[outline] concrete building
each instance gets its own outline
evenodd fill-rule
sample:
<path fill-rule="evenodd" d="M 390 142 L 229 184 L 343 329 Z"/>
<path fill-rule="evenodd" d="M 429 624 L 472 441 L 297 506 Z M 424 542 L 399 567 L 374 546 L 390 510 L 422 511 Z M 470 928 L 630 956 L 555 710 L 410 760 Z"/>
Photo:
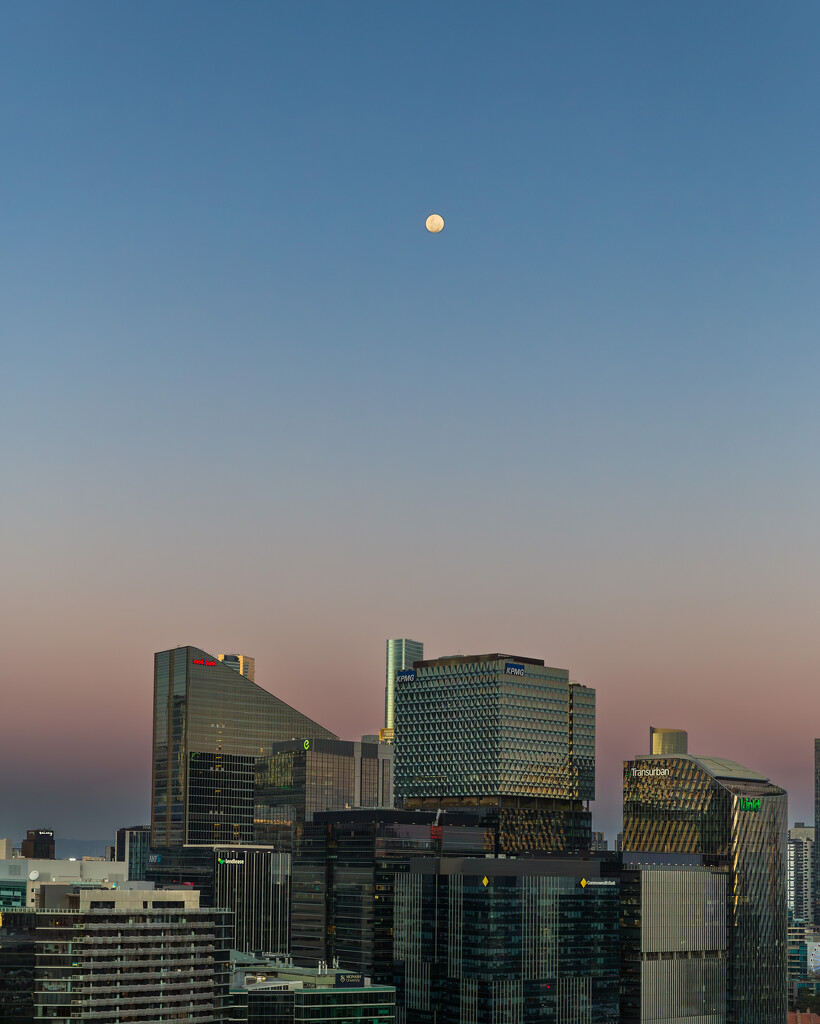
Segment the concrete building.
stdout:
<path fill-rule="evenodd" d="M 795 919 L 811 923 L 814 904 L 814 879 L 813 875 L 815 836 L 815 827 L 807 826 L 802 822 L 797 822 L 789 829 L 787 844 L 787 904 Z"/>
<path fill-rule="evenodd" d="M 229 981 L 230 916 L 226 911 L 199 909 L 199 894 L 191 890 L 159 891 L 136 889 L 94 889 L 55 893 L 47 909 L 4 910 L 0 922 L 0 1018 L 24 1024 L 45 1018 L 57 1024 L 85 1020 L 108 1024 L 130 1024 L 137 1021 L 166 1022 L 183 1020 L 205 1024 L 227 1020 Z"/>
<path fill-rule="evenodd" d="M 620 1024 L 676 1024 L 681 1021 L 696 1021 L 700 1024 L 726 1024 L 729 948 L 727 904 L 729 867 L 707 866 L 700 855 L 659 853 L 655 854 L 626 854 L 622 857 L 620 956 L 621 972 L 620 995 Z"/>
<path fill-rule="evenodd" d="M 37 908 L 40 888 L 45 883 L 57 883 L 76 886 L 98 886 L 102 884 L 121 884 L 127 881 L 128 877 L 126 864 L 114 861 L 74 859 L 33 859 L 17 857 L 0 861 L 0 908 Z"/>
<path fill-rule="evenodd" d="M 230 961 L 233 971 L 231 990 L 232 1001 L 240 1018 L 248 1024 L 269 1024 L 274 1021 L 297 1024 L 325 1024 L 330 1020 L 351 1024 L 393 1024 L 396 1014 L 394 986 L 375 985 L 360 973 L 339 970 L 323 965 L 312 968 L 294 966 L 289 961 L 253 957 L 234 953 Z"/>

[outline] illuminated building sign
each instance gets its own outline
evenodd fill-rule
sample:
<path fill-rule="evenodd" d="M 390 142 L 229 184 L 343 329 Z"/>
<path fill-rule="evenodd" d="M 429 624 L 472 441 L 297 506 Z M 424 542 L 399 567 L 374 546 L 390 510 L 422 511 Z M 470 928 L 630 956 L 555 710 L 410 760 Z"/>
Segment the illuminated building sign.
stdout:
<path fill-rule="evenodd" d="M 670 768 L 653 767 L 655 768 L 631 768 L 627 769 L 627 777 L 651 777 L 668 776 L 672 773 Z"/>
<path fill-rule="evenodd" d="M 218 860 L 219 864 L 241 865 L 244 864 L 244 860 L 240 859 L 232 858 L 219 858 Z"/>
<path fill-rule="evenodd" d="M 746 811 L 759 811 L 761 806 L 761 798 L 755 798 L 741 797 L 740 802 L 740 809 Z"/>
<path fill-rule="evenodd" d="M 208 666 L 215 667 L 217 663 L 215 660 L 199 659 L 193 659 L 193 665 Z"/>
<path fill-rule="evenodd" d="M 525 674 L 525 668 L 523 664 L 507 662 L 505 666 L 505 674 L 510 675 L 523 677 Z"/>
<path fill-rule="evenodd" d="M 307 751 L 310 747 L 310 741 L 309 739 L 305 739 L 303 744 L 303 748 Z"/>
<path fill-rule="evenodd" d="M 416 674 L 415 670 L 404 670 L 396 673 L 396 682 L 411 682 L 416 680 Z"/>

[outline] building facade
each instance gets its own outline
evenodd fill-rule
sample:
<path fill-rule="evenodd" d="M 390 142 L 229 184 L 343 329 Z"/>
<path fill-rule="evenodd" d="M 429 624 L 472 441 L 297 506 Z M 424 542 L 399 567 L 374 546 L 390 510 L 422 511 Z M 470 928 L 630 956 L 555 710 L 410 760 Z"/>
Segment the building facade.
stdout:
<path fill-rule="evenodd" d="M 649 752 L 654 755 L 661 755 L 684 754 L 688 753 L 688 735 L 686 731 L 673 729 L 650 727 L 650 739 Z"/>
<path fill-rule="evenodd" d="M 55 859 L 55 839 L 53 830 L 47 829 L 29 829 L 25 840 L 21 844 L 21 853 L 24 858 L 35 859 Z"/>
<path fill-rule="evenodd" d="M 234 949 L 244 952 L 255 951 L 282 955 L 289 951 L 290 893 L 291 856 L 269 847 L 249 846 L 241 847 L 173 846 L 151 849 L 147 871 L 148 880 L 159 886 L 189 886 L 199 891 L 202 906 L 225 908 L 232 912 Z"/>
<path fill-rule="evenodd" d="M 394 883 L 398 874 L 407 871 L 411 858 L 473 855 L 482 858 L 492 853 L 494 839 L 473 814 L 449 813 L 442 819 L 432 812 L 365 809 L 314 814 L 314 821 L 306 826 L 293 862 L 291 926 L 291 952 L 296 963 L 309 964 L 337 959 L 341 968 L 362 973 L 381 985 L 393 983 Z"/>
<path fill-rule="evenodd" d="M 782 1024 L 787 1008 L 785 853 L 787 794 L 765 777 L 729 760 L 706 757 L 649 755 L 624 764 L 624 851 L 701 855 L 712 864 L 729 870 L 726 905 L 728 946 L 726 1021 L 730 1024 Z"/>
<path fill-rule="evenodd" d="M 423 643 L 405 638 L 387 639 L 386 646 L 385 717 L 385 728 L 390 731 L 390 738 L 393 738 L 395 707 L 395 686 L 397 673 L 401 671 L 412 670 L 415 661 L 423 660 Z"/>
<path fill-rule="evenodd" d="M 811 924 L 814 904 L 814 879 L 813 875 L 815 836 L 815 828 L 796 821 L 794 826 L 789 829 L 787 845 L 787 904 L 795 919 Z"/>
<path fill-rule="evenodd" d="M 230 915 L 224 911 L 199 909 L 196 892 L 98 889 L 66 894 L 61 908 L 4 911 L 0 923 L 0 1019 L 24 1023 L 47 1018 L 55 1024 L 64 1024 L 81 1019 L 108 1024 L 130 1024 L 137 1021 L 166 1022 L 183 1020 L 205 1024 L 227 1020 L 229 981 L 227 964 L 231 938 Z"/>
<path fill-rule="evenodd" d="M 271 744 L 300 736 L 332 739 L 336 736 L 205 651 L 188 646 L 155 654 L 152 792 L 152 847 L 195 842 L 218 844 L 252 841 L 254 760 L 270 751 Z"/>
<path fill-rule="evenodd" d="M 546 667 L 543 661 L 510 655 L 492 654 L 417 661 L 414 670 L 398 673 L 396 687 L 395 787 L 397 800 L 405 806 L 428 809 L 470 807 L 499 820 L 500 852 L 513 855 L 529 851 L 560 851 L 589 850 L 591 839 L 591 818 L 587 802 L 595 797 L 595 691 L 570 681 L 568 671 Z"/>
<path fill-rule="evenodd" d="M 396 877 L 395 954 L 397 963 L 398 1019 L 405 1024 L 597 1024 L 617 1024 L 619 1011 L 618 985 L 619 887 L 617 868 L 592 858 L 507 859 L 455 858 L 417 860 Z"/>
<path fill-rule="evenodd" d="M 621 928 L 620 932 L 621 994 L 621 1024 L 677 1024 L 681 1021 L 696 1021 L 700 1024 L 726 1024 L 729 953 L 727 921 L 728 866 L 706 866 L 699 855 L 666 853 L 654 855 L 624 854 L 621 875 Z"/>
<path fill-rule="evenodd" d="M 270 844 L 290 852 L 298 842 L 304 824 L 312 821 L 315 813 L 356 808 L 393 807 L 393 746 L 386 744 L 302 738 L 290 742 L 274 744 L 271 755 L 256 761 L 254 794 L 254 829 L 256 842 Z"/>
<path fill-rule="evenodd" d="M 252 682 L 255 682 L 255 659 L 246 655 L 228 654 L 218 654 L 217 657 L 219 661 L 224 663 Z"/>
<path fill-rule="evenodd" d="M 115 861 L 126 863 L 127 879 L 132 880 L 145 880 L 150 841 L 151 825 L 142 825 L 122 828 L 117 830 L 115 836 Z"/>

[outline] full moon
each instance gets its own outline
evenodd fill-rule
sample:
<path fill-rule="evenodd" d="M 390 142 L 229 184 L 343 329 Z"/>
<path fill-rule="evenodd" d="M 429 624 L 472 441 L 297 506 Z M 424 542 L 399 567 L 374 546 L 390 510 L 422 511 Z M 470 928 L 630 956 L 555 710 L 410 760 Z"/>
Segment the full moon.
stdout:
<path fill-rule="evenodd" d="M 437 214 L 431 214 L 426 221 L 426 227 L 429 232 L 434 233 L 438 233 L 442 231 L 444 227 L 444 218 Z"/>

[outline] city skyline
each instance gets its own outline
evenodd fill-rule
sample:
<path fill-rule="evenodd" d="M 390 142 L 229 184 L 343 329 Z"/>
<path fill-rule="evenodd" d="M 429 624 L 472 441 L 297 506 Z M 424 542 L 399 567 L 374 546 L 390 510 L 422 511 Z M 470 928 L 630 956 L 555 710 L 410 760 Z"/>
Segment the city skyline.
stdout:
<path fill-rule="evenodd" d="M 4 243 L 0 256 L 4 396 L 0 408 L 3 683 L 0 770 L 17 781 L 0 804 L 0 832 L 19 842 L 29 827 L 53 827 L 59 839 L 112 836 L 114 828 L 149 819 L 152 654 L 182 644 L 250 653 L 262 687 L 346 739 L 376 732 L 384 722 L 384 639 L 421 636 L 427 656 L 510 650 L 560 666 L 597 693 L 596 830 L 619 830 L 622 762 L 647 751 L 649 725 L 688 731 L 690 751 L 751 764 L 789 790 L 789 820 L 811 821 L 820 591 L 817 240 L 816 132 L 818 7 L 797 1 L 786 10 L 737 4 L 498 5 L 162 5 L 116 6 L 90 0 L 73 6 L 10 5 L 4 12 L 0 82 L 4 120 Z M 439 235 L 424 229 L 432 211 L 446 220 Z"/>

